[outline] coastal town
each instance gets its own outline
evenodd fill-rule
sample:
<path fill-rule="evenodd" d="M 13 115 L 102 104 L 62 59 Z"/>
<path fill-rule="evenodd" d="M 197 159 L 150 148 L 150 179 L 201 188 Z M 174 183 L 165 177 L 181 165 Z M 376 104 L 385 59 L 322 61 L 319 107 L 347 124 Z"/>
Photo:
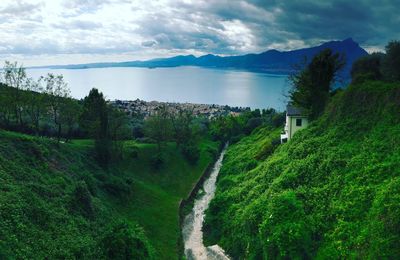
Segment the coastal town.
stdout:
<path fill-rule="evenodd" d="M 206 104 L 184 103 L 168 102 L 150 101 L 146 101 L 137 99 L 132 101 L 124 100 L 118 100 L 108 101 L 111 105 L 123 111 L 130 116 L 141 117 L 145 118 L 153 114 L 162 106 L 166 106 L 170 112 L 174 113 L 181 110 L 185 110 L 192 111 L 193 115 L 206 117 L 210 119 L 215 117 L 224 116 L 228 115 L 237 116 L 246 111 L 250 110 L 250 108 L 237 107 L 233 107 L 214 104 Z"/>

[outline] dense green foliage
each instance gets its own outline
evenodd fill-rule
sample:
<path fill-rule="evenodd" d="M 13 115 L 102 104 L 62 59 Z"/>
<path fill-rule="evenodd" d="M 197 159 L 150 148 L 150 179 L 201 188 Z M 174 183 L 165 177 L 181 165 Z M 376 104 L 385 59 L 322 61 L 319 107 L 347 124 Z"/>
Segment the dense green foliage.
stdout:
<path fill-rule="evenodd" d="M 83 107 L 82 112 L 80 116 L 80 123 L 81 127 L 85 130 L 88 135 L 95 140 L 95 147 L 97 160 L 104 166 L 108 166 L 110 160 L 113 147 L 111 141 L 110 127 L 109 127 L 111 115 L 109 115 L 109 110 L 106 102 L 104 98 L 103 94 L 96 89 L 92 89 L 89 93 L 83 100 Z"/>
<path fill-rule="evenodd" d="M 28 78 L 24 68 L 16 63 L 5 62 L 4 68 L 0 74 L 0 101 L 2 105 L 0 112 L 0 127 L 21 132 L 30 133 L 34 133 L 38 135 L 55 136 L 59 142 L 62 135 L 69 139 L 74 132 L 76 125 L 77 119 L 80 112 L 80 107 L 76 101 L 71 99 L 68 87 L 64 80 L 62 75 L 54 75 L 50 73 L 45 77 L 41 77 L 36 81 L 31 78 Z"/>
<path fill-rule="evenodd" d="M 323 115 L 311 124 L 308 128 L 298 132 L 288 143 L 281 145 L 271 154 L 273 150 L 271 141 L 278 136 L 279 131 L 266 128 L 258 129 L 228 149 L 218 180 L 216 195 L 206 213 L 205 234 L 206 243 L 211 244 L 219 243 L 233 258 L 251 259 L 314 258 L 345 259 L 350 258 L 395 259 L 400 258 L 400 218 L 400 83 L 365 82 L 359 85 L 352 85 L 346 90 L 336 94 Z"/>
<path fill-rule="evenodd" d="M 383 60 L 383 66 L 382 70 L 385 77 L 388 81 L 400 81 L 400 41 L 390 41 L 386 47 L 385 46 L 386 53 Z"/>
<path fill-rule="evenodd" d="M 354 83 L 359 83 L 363 81 L 364 80 L 381 80 L 382 78 L 382 70 L 381 72 L 382 60 L 385 54 L 376 53 L 372 53 L 374 54 L 371 54 L 361 58 L 354 63 L 353 63 L 351 71 L 352 81 Z"/>
<path fill-rule="evenodd" d="M 263 125 L 266 126 L 273 126 L 275 127 L 282 126 L 285 121 L 285 114 L 277 111 L 272 108 L 268 109 L 263 109 L 261 112 L 258 108 L 253 111 L 248 111 L 239 115 L 235 116 L 231 116 L 221 117 L 215 119 L 211 121 L 210 126 L 210 132 L 214 139 L 224 141 L 237 142 L 243 137 L 250 134 L 254 129 Z"/>
<path fill-rule="evenodd" d="M 101 244 L 105 236 L 110 222 L 117 217 L 106 204 L 109 196 L 105 187 L 112 180 L 123 183 L 129 180 L 129 176 L 119 176 L 103 171 L 97 164 L 87 147 L 73 144 L 59 146 L 54 142 L 44 139 L 0 131 L 0 246 L 0 251 L 7 250 L 2 254 L 11 258 L 43 259 L 48 258 L 105 258 L 103 251 L 108 249 Z M 153 252 L 146 238 L 139 229 L 130 230 L 131 236 L 138 236 L 143 246 L 131 249 L 137 253 L 146 254 L 151 257 Z"/>
<path fill-rule="evenodd" d="M 385 48 L 386 53 L 373 53 L 361 58 L 354 63 L 353 62 L 351 73 L 352 78 L 352 82 L 357 84 L 367 80 L 383 80 L 389 82 L 395 82 L 400 80 L 400 41 L 390 41 Z"/>
<path fill-rule="evenodd" d="M 336 53 L 329 49 L 326 49 L 315 55 L 309 64 L 303 69 L 290 76 L 293 88 L 290 92 L 291 103 L 296 106 L 304 109 L 307 114 L 309 114 L 310 119 L 315 119 L 322 113 L 329 99 L 329 95 L 332 87 L 335 82 L 338 72 L 344 67 L 345 63 L 344 59 L 340 54 Z"/>
<path fill-rule="evenodd" d="M 200 157 L 198 163 L 192 167 L 176 149 L 176 145 L 171 143 L 166 146 L 165 155 L 168 161 L 160 171 L 154 171 L 150 164 L 151 156 L 158 150 L 154 144 L 139 144 L 133 141 L 125 141 L 122 159 L 111 163 L 107 169 L 100 168 L 94 154 L 94 140 L 74 140 L 69 143 L 60 143 L 46 138 L 36 137 L 0 130 L 0 258 L 35 259 L 73 258 L 82 259 L 134 259 L 161 258 L 176 259 L 178 254 L 179 225 L 178 214 L 179 200 L 187 195 L 200 175 L 213 159 L 218 144 L 205 140 L 200 141 Z"/>

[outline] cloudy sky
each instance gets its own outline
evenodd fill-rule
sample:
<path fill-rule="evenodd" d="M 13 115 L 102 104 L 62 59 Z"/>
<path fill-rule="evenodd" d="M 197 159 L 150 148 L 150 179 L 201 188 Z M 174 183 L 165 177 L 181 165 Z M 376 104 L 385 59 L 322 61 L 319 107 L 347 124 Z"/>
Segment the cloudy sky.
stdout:
<path fill-rule="evenodd" d="M 84 63 L 89 62 L 138 60 L 182 54 L 202 55 L 208 53 L 227 55 L 260 52 L 273 48 L 281 50 L 288 50 L 315 45 L 328 40 L 340 40 L 351 37 L 368 51 L 381 50 L 389 40 L 400 38 L 400 0 L 369 1 L 365 0 L 247 0 L 74 0 L 0 0 L 0 61 L 9 60 L 23 62 L 25 66 L 56 64 Z"/>

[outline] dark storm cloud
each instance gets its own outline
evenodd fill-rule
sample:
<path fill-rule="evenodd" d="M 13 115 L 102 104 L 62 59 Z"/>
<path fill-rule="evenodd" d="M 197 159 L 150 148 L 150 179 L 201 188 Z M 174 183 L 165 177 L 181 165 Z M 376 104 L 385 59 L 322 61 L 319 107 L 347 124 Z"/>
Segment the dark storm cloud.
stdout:
<path fill-rule="evenodd" d="M 86 54 L 95 55 L 110 54 L 110 60 L 114 54 L 124 53 L 133 59 L 137 57 L 152 58 L 160 55 L 185 54 L 192 53 L 198 55 L 209 53 L 230 55 L 264 51 L 270 49 L 288 50 L 311 46 L 330 40 L 341 40 L 351 37 L 367 50 L 383 50 L 387 42 L 393 39 L 400 39 L 400 14 L 400 0 L 369 1 L 365 0 L 246 0 L 89 0 L 0 0 L 0 53 L 4 56 L 15 54 L 28 55 Z"/>
<path fill-rule="evenodd" d="M 281 10 L 275 14 L 275 26 L 284 32 L 291 33 L 294 37 L 303 41 L 307 44 L 315 44 L 315 42 L 333 39 L 343 39 L 348 37 L 352 37 L 362 45 L 369 46 L 378 46 L 383 47 L 390 39 L 400 38 L 399 21 L 399 16 L 398 11 L 400 7 L 400 1 L 368 1 L 364 0 L 342 1 L 309 1 L 252 1 L 253 4 L 259 8 L 266 10 L 276 9 Z"/>
<path fill-rule="evenodd" d="M 235 49 L 235 42 L 230 40 L 217 30 L 222 27 L 221 22 L 239 20 L 248 28 L 253 39 L 252 44 L 253 50 L 263 50 L 273 47 L 288 49 L 316 44 L 333 39 L 338 40 L 352 37 L 365 47 L 374 46 L 382 48 L 391 39 L 400 38 L 400 16 L 398 12 L 400 8 L 400 1 L 369 1 L 365 0 L 345 1 L 341 0 L 329 1 L 312 0 L 298 1 L 289 0 L 283 1 L 260 1 L 256 0 L 248 1 L 220 1 L 199 1 L 191 3 L 176 2 L 171 4 L 174 9 L 175 22 L 171 21 L 169 16 L 164 17 L 162 13 L 157 17 L 142 21 L 141 26 L 143 33 L 164 39 L 160 43 L 161 47 L 180 48 L 193 47 L 197 48 L 201 47 L 207 49 L 207 44 L 195 44 L 208 41 L 213 43 L 209 51 L 216 51 L 220 53 L 227 53 Z M 180 21 L 189 21 L 201 27 L 198 31 L 194 33 L 178 23 Z"/>

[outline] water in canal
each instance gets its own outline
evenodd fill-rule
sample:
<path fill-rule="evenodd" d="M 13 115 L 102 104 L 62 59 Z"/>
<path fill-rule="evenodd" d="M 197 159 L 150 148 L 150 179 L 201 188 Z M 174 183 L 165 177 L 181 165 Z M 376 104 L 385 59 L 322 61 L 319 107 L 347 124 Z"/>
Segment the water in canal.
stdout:
<path fill-rule="evenodd" d="M 183 224 L 183 235 L 186 258 L 199 260 L 208 259 L 212 260 L 229 259 L 222 248 L 216 245 L 205 247 L 203 243 L 203 235 L 202 228 L 206 210 L 215 193 L 217 176 L 218 176 L 226 149 L 226 147 L 221 153 L 213 168 L 213 169 L 209 177 L 205 181 L 202 188 L 199 191 L 200 195 L 195 199 L 194 206 L 191 212 L 185 218 Z"/>

